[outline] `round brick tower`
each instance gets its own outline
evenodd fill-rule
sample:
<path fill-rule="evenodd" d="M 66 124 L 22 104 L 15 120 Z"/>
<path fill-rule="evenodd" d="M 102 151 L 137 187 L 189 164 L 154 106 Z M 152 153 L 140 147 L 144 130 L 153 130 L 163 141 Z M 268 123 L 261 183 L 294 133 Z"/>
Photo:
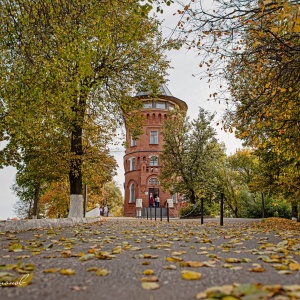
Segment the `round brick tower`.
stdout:
<path fill-rule="evenodd" d="M 172 195 L 167 191 L 163 191 L 160 185 L 158 178 L 162 168 L 159 156 L 163 148 L 163 138 L 161 134 L 162 121 L 167 118 L 168 110 L 174 109 L 176 105 L 182 110 L 187 111 L 187 106 L 185 102 L 173 96 L 165 85 L 161 85 L 160 94 L 154 101 L 147 93 L 139 93 L 135 96 L 141 98 L 144 105 L 141 111 L 145 120 L 142 129 L 143 133 L 135 141 L 126 129 L 126 141 L 127 146 L 124 157 L 125 182 L 124 185 L 125 194 L 124 205 L 124 216 L 136 217 L 136 199 L 142 199 L 142 208 L 149 207 L 149 203 L 150 197 L 159 196 L 160 200 L 160 206 L 164 207 L 167 199 L 173 199 L 174 206 L 171 210 L 170 215 L 178 216 L 178 207 L 177 209 L 178 198 L 177 194 Z"/>

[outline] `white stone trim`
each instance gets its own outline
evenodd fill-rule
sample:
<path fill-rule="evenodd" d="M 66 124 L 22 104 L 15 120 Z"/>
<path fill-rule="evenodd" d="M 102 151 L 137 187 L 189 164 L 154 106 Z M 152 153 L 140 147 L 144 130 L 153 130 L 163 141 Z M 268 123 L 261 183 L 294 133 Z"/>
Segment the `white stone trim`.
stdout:
<path fill-rule="evenodd" d="M 68 218 L 82 218 L 83 216 L 83 195 L 79 194 L 74 194 L 70 195 L 70 206 Z"/>

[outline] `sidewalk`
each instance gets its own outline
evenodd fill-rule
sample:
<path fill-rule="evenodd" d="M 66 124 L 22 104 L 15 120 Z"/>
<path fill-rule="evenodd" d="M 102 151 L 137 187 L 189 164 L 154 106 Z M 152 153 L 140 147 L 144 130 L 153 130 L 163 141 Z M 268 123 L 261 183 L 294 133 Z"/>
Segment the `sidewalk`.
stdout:
<path fill-rule="evenodd" d="M 287 229 L 275 229 L 273 223 L 267 229 L 264 222 L 246 219 L 224 219 L 224 226 L 220 226 L 219 219 L 205 219 L 202 226 L 200 219 L 170 219 L 170 222 L 130 218 L 104 217 L 102 221 L 65 227 L 58 227 L 52 230 L 45 229 L 29 230 L 12 233 L 0 233 L 0 282 L 19 282 L 18 279 L 28 273 L 28 285 L 21 287 L 0 288 L 0 298 L 7 299 L 30 300 L 38 299 L 53 300 L 63 299 L 68 300 L 112 300 L 116 299 L 145 300 L 186 300 L 199 299 L 205 290 L 213 286 L 228 292 L 228 286 L 232 287 L 237 283 L 244 284 L 242 292 L 248 293 L 247 297 L 228 295 L 226 299 L 249 299 L 253 300 L 264 299 L 276 299 L 271 297 L 265 297 L 267 292 L 260 287 L 268 289 L 268 294 L 277 293 L 278 299 L 299 299 L 300 291 L 300 230 L 292 230 L 288 224 Z M 294 293 L 294 298 L 287 297 L 288 293 Z M 280 224 L 283 220 L 273 220 Z"/>

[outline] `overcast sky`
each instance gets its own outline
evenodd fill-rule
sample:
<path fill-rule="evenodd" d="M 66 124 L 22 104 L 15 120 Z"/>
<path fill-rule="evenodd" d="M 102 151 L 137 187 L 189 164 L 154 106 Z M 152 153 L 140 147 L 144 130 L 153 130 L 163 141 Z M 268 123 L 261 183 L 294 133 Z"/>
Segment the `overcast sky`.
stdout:
<path fill-rule="evenodd" d="M 188 115 L 193 119 L 198 116 L 199 106 L 211 112 L 217 112 L 216 120 L 221 117 L 224 106 L 211 101 L 207 101 L 209 95 L 212 91 L 209 87 L 208 83 L 204 80 L 200 81 L 198 76 L 192 76 L 199 73 L 199 60 L 197 54 L 182 48 L 181 50 L 168 52 L 168 56 L 171 61 L 172 69 L 169 70 L 168 84 L 167 85 L 173 96 L 178 98 L 186 102 L 188 106 Z M 11 167 L 0 169 L 0 220 L 14 217 L 13 206 L 17 199 L 10 189 L 14 181 L 15 169 Z M 224 142 L 226 146 L 228 154 L 233 154 L 237 148 L 241 148 L 241 141 L 236 139 L 232 133 L 226 133 L 216 126 L 219 141 Z M 159 17 L 165 19 L 163 29 L 164 35 L 168 36 L 170 32 L 169 28 L 174 28 L 178 21 L 178 16 L 173 16 L 173 13 L 177 11 L 175 6 L 164 9 L 164 14 Z M 120 146 L 119 151 L 114 153 L 116 159 L 119 165 L 118 174 L 115 179 L 122 190 L 124 181 L 123 158 L 124 152 Z"/>

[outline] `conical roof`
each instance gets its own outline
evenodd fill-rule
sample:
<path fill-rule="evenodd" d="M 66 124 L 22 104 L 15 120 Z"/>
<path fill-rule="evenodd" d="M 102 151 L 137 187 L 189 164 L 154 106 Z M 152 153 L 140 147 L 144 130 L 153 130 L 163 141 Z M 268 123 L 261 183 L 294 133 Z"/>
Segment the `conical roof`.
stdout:
<path fill-rule="evenodd" d="M 167 84 L 162 84 L 159 89 L 159 95 L 164 96 L 173 96 L 172 94 L 166 85 Z M 138 96 L 151 95 L 152 93 L 152 91 L 145 92 L 141 91 L 143 92 L 139 92 L 135 95 Z"/>

